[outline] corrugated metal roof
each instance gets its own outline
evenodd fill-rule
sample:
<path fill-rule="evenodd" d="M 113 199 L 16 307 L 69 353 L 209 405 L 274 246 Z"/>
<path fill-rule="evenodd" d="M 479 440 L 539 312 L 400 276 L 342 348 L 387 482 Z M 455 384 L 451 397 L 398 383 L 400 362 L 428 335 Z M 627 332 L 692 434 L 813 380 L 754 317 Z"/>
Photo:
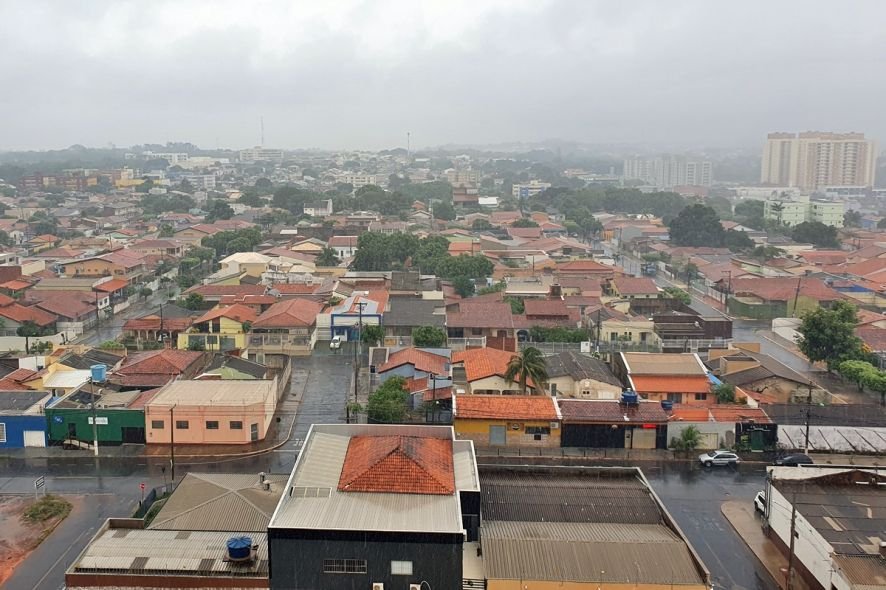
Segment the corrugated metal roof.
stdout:
<path fill-rule="evenodd" d="M 878 555 L 858 556 L 837 555 L 833 558 L 835 564 L 843 575 L 852 586 L 853 590 L 872 590 L 886 588 L 886 561 Z"/>
<path fill-rule="evenodd" d="M 274 403 L 276 393 L 273 380 L 237 380 L 233 381 L 217 380 L 179 380 L 168 383 L 154 398 L 149 405 L 163 406 L 175 405 L 182 406 L 202 406 L 210 404 L 231 405 L 241 405 L 265 403 Z"/>
<path fill-rule="evenodd" d="M 686 545 L 661 525 L 644 526 L 640 531 L 636 525 L 626 527 L 571 523 L 565 527 L 559 523 L 518 523 L 532 526 L 517 527 L 517 523 L 488 522 L 482 528 L 484 563 L 487 579 L 518 579 L 548 581 L 603 582 L 633 584 L 704 584 L 703 580 Z"/>
<path fill-rule="evenodd" d="M 237 533 L 227 532 L 185 532 L 175 531 L 108 528 L 100 533 L 87 547 L 76 562 L 69 568 L 68 573 L 100 573 L 147 574 L 156 573 L 166 575 L 174 574 L 217 577 L 268 577 L 268 558 L 267 537 L 266 533 L 252 533 L 248 535 L 258 547 L 257 559 L 253 563 L 239 564 L 223 561 L 226 554 L 226 541 Z"/>
<path fill-rule="evenodd" d="M 266 530 L 270 518 L 281 496 L 287 479 L 286 475 L 267 475 L 265 480 L 271 484 L 271 489 L 267 491 L 260 485 L 258 474 L 205 474 L 189 473 L 181 482 L 150 525 L 150 529 L 201 531 L 235 530 L 245 532 L 260 532 Z"/>
<path fill-rule="evenodd" d="M 281 500 L 268 528 L 392 531 L 459 533 L 463 530 L 458 494 L 434 495 L 423 494 L 340 492 L 337 488 L 351 436 L 382 435 L 394 432 L 409 436 L 452 437 L 452 428 L 410 427 L 389 427 L 374 425 L 349 426 L 343 425 L 314 425 L 309 435 Z"/>

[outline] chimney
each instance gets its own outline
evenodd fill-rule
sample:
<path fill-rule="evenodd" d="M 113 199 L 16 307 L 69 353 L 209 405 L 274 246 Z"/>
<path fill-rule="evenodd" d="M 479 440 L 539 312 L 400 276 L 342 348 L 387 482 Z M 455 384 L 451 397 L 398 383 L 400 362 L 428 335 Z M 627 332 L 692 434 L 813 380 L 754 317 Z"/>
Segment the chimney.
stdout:
<path fill-rule="evenodd" d="M 271 485 L 269 481 L 263 481 L 263 489 L 266 491 L 270 491 L 270 489 Z"/>
<path fill-rule="evenodd" d="M 260 472 L 259 475 L 259 483 L 264 483 L 266 479 L 266 475 L 265 472 Z"/>

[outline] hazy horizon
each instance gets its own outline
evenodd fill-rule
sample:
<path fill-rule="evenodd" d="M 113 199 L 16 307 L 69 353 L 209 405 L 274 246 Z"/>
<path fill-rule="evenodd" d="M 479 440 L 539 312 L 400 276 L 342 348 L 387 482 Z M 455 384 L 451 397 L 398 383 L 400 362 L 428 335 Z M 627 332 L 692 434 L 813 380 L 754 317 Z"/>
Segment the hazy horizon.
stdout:
<path fill-rule="evenodd" d="M 267 2 L 257 3 L 176 1 L 59 3 L 39 0 L 0 4 L 0 69 L 5 91 L 0 94 L 0 151 L 59 149 L 75 144 L 97 147 L 188 141 L 207 149 L 249 147 L 261 143 L 259 119 L 264 116 L 265 146 L 289 149 L 385 149 L 405 146 L 408 131 L 414 148 L 541 143 L 552 138 L 587 144 L 670 145 L 748 148 L 762 145 L 768 131 L 859 131 L 876 140 L 886 136 L 879 100 L 886 86 L 877 66 L 886 49 L 886 38 L 880 31 L 886 9 L 882 2 L 743 2 L 729 5 L 699 1 L 622 3 L 515 0 L 424 2 Z"/>

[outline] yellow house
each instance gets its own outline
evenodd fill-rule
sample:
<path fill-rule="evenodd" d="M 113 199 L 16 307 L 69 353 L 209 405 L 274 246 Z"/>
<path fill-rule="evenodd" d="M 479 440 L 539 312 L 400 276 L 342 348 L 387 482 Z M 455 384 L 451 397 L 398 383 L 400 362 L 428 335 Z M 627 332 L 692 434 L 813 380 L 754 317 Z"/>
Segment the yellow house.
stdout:
<path fill-rule="evenodd" d="M 499 395 L 458 395 L 453 397 L 453 423 L 457 438 L 473 440 L 477 446 L 559 447 L 561 439 L 560 432 L 560 413 L 555 398 L 546 396 Z"/>
<path fill-rule="evenodd" d="M 207 312 L 195 321 L 187 332 L 183 332 L 178 335 L 177 348 L 182 349 L 189 349 L 213 351 L 245 350 L 247 347 L 248 333 L 257 316 L 253 308 L 240 304 L 236 304 L 225 307 L 217 307 Z"/>
<path fill-rule="evenodd" d="M 90 370 L 75 369 L 57 362 L 47 366 L 29 379 L 23 382 L 26 387 L 36 390 L 43 390 L 52 392 L 55 397 L 73 392 L 89 380 L 91 374 Z"/>
<path fill-rule="evenodd" d="M 213 225 L 203 224 L 193 226 L 176 231 L 173 235 L 174 239 L 181 241 L 189 245 L 200 246 L 203 238 L 222 231 Z"/>
<path fill-rule="evenodd" d="M 268 265 L 272 258 L 263 254 L 255 252 L 239 252 L 230 255 L 220 261 L 221 268 L 218 274 L 236 274 L 241 275 L 246 274 L 255 277 L 259 277 L 268 269 Z"/>

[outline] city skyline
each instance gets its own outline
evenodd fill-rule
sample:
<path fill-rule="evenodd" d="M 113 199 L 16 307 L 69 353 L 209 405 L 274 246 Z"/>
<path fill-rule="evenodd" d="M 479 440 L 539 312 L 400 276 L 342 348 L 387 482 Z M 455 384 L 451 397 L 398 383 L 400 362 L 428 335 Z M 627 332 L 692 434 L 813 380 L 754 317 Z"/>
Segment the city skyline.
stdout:
<path fill-rule="evenodd" d="M 265 146 L 276 147 L 380 149 L 404 145 L 407 132 L 412 133 L 413 147 L 537 142 L 552 138 L 588 143 L 643 143 L 749 147 L 774 129 L 862 131 L 875 140 L 886 135 L 876 100 L 886 83 L 869 74 L 886 43 L 876 28 L 884 13 L 881 3 L 859 2 L 850 13 L 837 4 L 787 2 L 766 6 L 766 20 L 746 7 L 691 2 L 613 6 L 596 3 L 534 2 L 337 4 L 333 6 L 268 2 L 259 10 L 233 3 L 182 2 L 152 4 L 92 2 L 71 7 L 44 2 L 6 3 L 0 10 L 0 72 L 9 91 L 0 100 L 6 117 L 0 150 L 61 148 L 73 144 L 100 146 L 189 140 L 201 146 L 243 148 L 261 144 L 260 117 L 265 119 Z M 845 95 L 854 96 L 852 110 L 837 106 Z"/>

